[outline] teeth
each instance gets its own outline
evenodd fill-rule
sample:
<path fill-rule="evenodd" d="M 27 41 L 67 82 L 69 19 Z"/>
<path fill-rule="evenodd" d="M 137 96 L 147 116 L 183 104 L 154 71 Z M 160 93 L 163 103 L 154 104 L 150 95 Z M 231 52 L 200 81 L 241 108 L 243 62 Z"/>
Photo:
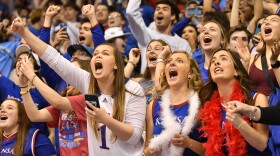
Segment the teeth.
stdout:
<path fill-rule="evenodd" d="M 98 69 L 97 68 L 96 73 L 101 73 L 102 71 L 102 69 Z"/>
<path fill-rule="evenodd" d="M 221 68 L 216 68 L 215 71 L 215 73 L 219 73 L 223 72 L 223 69 Z"/>

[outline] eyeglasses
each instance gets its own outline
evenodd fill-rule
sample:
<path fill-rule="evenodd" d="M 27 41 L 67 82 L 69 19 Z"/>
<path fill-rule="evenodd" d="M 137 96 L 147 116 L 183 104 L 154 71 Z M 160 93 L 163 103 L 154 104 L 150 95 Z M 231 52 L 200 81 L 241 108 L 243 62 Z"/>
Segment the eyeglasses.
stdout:
<path fill-rule="evenodd" d="M 108 16 L 109 19 L 117 17 L 118 17 L 120 16 L 116 13 L 117 14 L 112 14 Z"/>

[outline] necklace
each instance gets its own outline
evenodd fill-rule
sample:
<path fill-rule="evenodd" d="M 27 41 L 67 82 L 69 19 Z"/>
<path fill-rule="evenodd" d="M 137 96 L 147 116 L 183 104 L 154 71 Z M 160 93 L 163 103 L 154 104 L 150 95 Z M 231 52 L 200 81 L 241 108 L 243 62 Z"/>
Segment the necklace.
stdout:
<path fill-rule="evenodd" d="M 3 132 L 3 136 L 6 138 L 10 138 L 8 137 L 12 136 L 17 133 L 17 131 L 9 135 L 5 135 Z"/>

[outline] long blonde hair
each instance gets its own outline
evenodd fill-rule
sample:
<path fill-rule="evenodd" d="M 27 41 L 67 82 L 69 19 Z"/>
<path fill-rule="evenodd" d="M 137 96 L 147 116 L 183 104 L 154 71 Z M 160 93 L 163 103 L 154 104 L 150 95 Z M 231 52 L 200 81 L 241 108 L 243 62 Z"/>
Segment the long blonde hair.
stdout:
<path fill-rule="evenodd" d="M 28 117 L 25 111 L 24 107 L 25 106 L 16 99 L 12 98 L 8 98 L 4 101 L 13 101 L 17 103 L 18 113 L 18 129 L 16 137 L 16 141 L 14 145 L 14 152 L 15 156 L 22 156 L 24 152 L 23 153 L 24 147 L 24 145 L 26 134 L 28 130 L 31 126 L 31 122 Z M 4 131 L 1 128 L 0 131 L 1 136 L 0 134 L 1 147 L 2 145 L 3 139 L 3 135 L 2 135 Z"/>
<path fill-rule="evenodd" d="M 109 43 L 105 43 L 98 46 L 106 45 L 112 47 L 114 51 L 114 55 L 117 68 L 117 69 L 114 70 L 115 79 L 113 83 L 114 91 L 114 101 L 112 117 L 118 121 L 122 122 L 124 120 L 124 116 L 125 96 L 125 84 L 124 69 L 123 60 L 120 52 L 118 52 L 118 50 L 110 44 Z M 96 94 L 100 93 L 100 90 L 96 79 L 93 75 L 91 70 L 91 76 L 89 88 L 88 93 L 91 94 Z M 96 138 L 98 138 L 97 127 L 98 129 L 97 124 L 94 120 L 90 119 L 90 124 L 92 127 L 96 136 Z M 116 140 L 116 135 L 112 133 L 111 140 Z"/>

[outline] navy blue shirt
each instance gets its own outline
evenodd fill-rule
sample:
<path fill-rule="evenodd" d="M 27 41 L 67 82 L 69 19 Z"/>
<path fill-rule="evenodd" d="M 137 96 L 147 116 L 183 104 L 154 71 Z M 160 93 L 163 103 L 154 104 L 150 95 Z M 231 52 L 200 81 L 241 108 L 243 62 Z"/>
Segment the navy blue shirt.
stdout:
<path fill-rule="evenodd" d="M 1 76 L 0 74 L 0 101 L 1 103 L 5 100 L 10 97 L 13 98 L 15 98 L 22 102 L 22 98 L 20 94 L 20 87 L 15 84 L 14 82 L 4 76 Z M 29 91 L 32 97 L 32 98 L 38 109 L 42 109 L 46 107 L 50 106 L 50 105 L 43 97 L 36 88 L 31 88 L 30 91 Z M 49 134 L 47 125 L 43 122 L 33 122 L 32 125 L 33 128 L 39 129 L 43 131 L 44 133 L 48 135 Z"/>

